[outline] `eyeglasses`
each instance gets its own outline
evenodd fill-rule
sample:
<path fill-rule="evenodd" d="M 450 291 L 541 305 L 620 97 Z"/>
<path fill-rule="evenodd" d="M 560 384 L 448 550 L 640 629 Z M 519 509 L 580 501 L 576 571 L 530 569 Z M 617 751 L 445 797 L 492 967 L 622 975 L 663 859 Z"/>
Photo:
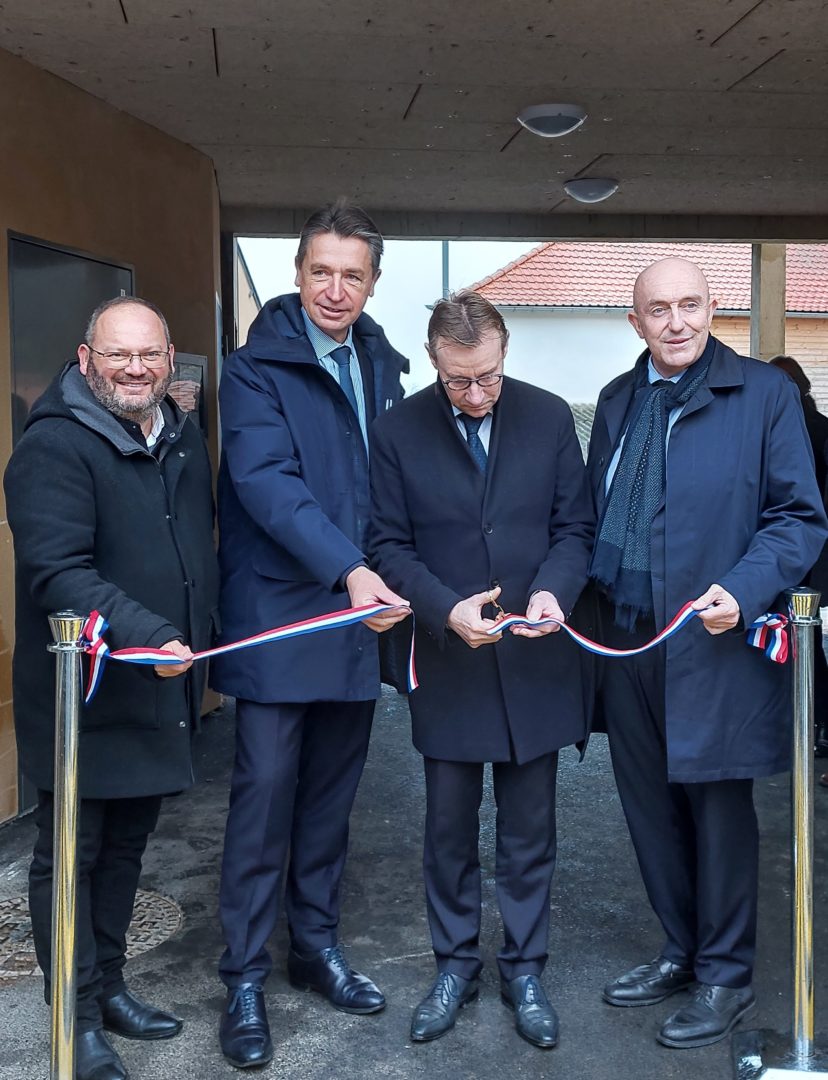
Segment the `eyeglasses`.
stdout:
<path fill-rule="evenodd" d="M 129 353 L 113 351 L 111 352 L 101 351 L 88 346 L 90 352 L 101 356 L 111 365 L 117 367 L 128 367 L 135 355 L 146 368 L 157 368 L 163 366 L 169 358 L 170 347 L 163 351 L 159 350 L 151 350 L 145 353 Z"/>
<path fill-rule="evenodd" d="M 483 388 L 491 388 L 497 386 L 504 377 L 503 373 L 490 373 L 475 379 L 469 378 L 453 378 L 441 380 L 446 387 L 453 391 L 467 391 L 474 383 Z"/>

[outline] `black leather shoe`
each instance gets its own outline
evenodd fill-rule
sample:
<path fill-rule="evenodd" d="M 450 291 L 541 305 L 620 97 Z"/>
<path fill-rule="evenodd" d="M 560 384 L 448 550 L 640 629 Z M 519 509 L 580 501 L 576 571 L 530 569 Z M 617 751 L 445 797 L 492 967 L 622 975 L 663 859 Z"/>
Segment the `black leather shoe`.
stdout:
<path fill-rule="evenodd" d="M 273 1056 L 273 1049 L 267 1017 L 262 986 L 251 983 L 244 983 L 230 990 L 220 1027 L 220 1043 L 223 1054 L 232 1065 L 238 1068 L 262 1066 L 270 1062 Z"/>
<path fill-rule="evenodd" d="M 657 1040 L 663 1045 L 674 1048 L 694 1048 L 713 1044 L 726 1037 L 737 1023 L 755 1009 L 755 998 L 751 988 L 733 988 L 699 983 L 694 990 L 689 1001 L 666 1020 L 657 1035 Z"/>
<path fill-rule="evenodd" d="M 126 989 L 100 1003 L 104 1028 L 123 1037 L 140 1040 L 155 1040 L 173 1037 L 181 1031 L 183 1024 L 182 1020 L 142 1001 Z"/>
<path fill-rule="evenodd" d="M 361 1015 L 375 1013 L 385 1008 L 386 1001 L 382 993 L 370 979 L 354 971 L 345 959 L 340 946 L 334 946 L 305 957 L 291 949 L 288 956 L 288 974 L 291 985 L 298 989 L 315 991 L 321 994 L 338 1010 L 348 1013 Z"/>
<path fill-rule="evenodd" d="M 434 1040 L 445 1034 L 454 1027 L 460 1009 L 477 996 L 479 987 L 477 979 L 468 980 L 452 973 L 444 972 L 439 975 L 429 991 L 416 1008 L 412 1020 L 410 1035 L 412 1041 L 423 1042 Z"/>
<path fill-rule="evenodd" d="M 815 733 L 815 757 L 828 757 L 828 728 L 825 723 L 820 723 L 816 726 Z"/>
<path fill-rule="evenodd" d="M 501 995 L 503 1002 L 515 1011 L 515 1025 L 518 1032 L 525 1040 L 541 1048 L 554 1048 L 558 1041 L 559 1023 L 557 1015 L 547 997 L 538 977 L 534 975 L 523 975 L 508 981 L 501 980 Z"/>
<path fill-rule="evenodd" d="M 631 970 L 605 986 L 602 997 L 608 1004 L 625 1007 L 653 1005 L 694 983 L 695 979 L 693 972 L 662 957 L 658 957 L 653 961 Z"/>
<path fill-rule="evenodd" d="M 119 1056 L 102 1030 L 97 1029 L 79 1034 L 76 1040 L 76 1080 L 127 1080 L 128 1074 Z"/>

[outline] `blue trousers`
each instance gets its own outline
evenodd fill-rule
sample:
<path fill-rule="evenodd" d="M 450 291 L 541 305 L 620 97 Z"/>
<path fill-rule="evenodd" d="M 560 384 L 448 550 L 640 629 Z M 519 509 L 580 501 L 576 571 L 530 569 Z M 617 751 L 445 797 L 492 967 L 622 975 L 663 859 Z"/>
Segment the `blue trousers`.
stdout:
<path fill-rule="evenodd" d="M 263 983 L 273 964 L 266 945 L 276 926 L 283 891 L 292 947 L 304 955 L 337 944 L 340 886 L 347 849 L 349 816 L 366 759 L 375 701 L 339 703 L 264 704 L 239 700 L 236 709 L 236 748 L 220 886 L 220 915 L 226 946 L 218 972 L 228 988 L 247 982 Z"/>
<path fill-rule="evenodd" d="M 602 692 L 610 748 L 616 781 L 648 898 L 667 935 L 661 955 L 694 971 L 699 982 L 738 988 L 751 983 L 755 952 L 758 886 L 758 827 L 753 802 L 753 780 L 747 779 L 691 783 L 668 783 L 665 717 L 664 646 L 638 656 L 604 661 Z M 638 625 L 633 635 L 618 629 L 610 616 L 604 619 L 606 644 L 621 648 L 643 643 L 655 634 L 655 624 Z"/>
<path fill-rule="evenodd" d="M 526 974 L 541 974 L 548 955 L 550 889 L 556 858 L 556 823 L 555 812 L 557 753 L 551 753 L 521 765 L 505 762 L 492 763 L 493 783 L 496 806 L 496 890 L 504 931 L 504 944 L 497 956 L 502 977 L 508 980 Z M 481 871 L 479 857 L 479 812 L 483 791 L 483 764 L 424 758 L 427 804 L 424 852 L 424 875 L 429 923 L 438 969 L 469 979 L 477 976 L 482 968 L 479 939 L 481 922 Z"/>

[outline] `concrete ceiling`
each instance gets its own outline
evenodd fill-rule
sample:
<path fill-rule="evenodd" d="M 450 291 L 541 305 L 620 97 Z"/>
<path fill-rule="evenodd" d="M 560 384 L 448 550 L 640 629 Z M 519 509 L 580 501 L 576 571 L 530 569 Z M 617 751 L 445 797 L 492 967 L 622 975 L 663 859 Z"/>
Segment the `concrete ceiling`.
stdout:
<path fill-rule="evenodd" d="M 248 232 L 292 232 L 307 209 L 344 193 L 374 212 L 387 233 L 396 235 L 609 236 L 781 239 L 828 239 L 828 0 L 522 0 L 269 0 L 0 0 L 0 45 L 205 152 L 216 164 L 225 227 Z M 583 128 L 563 139 L 542 140 L 521 129 L 514 119 L 523 105 L 552 101 L 579 102 L 589 113 Z M 564 196 L 563 181 L 576 176 L 617 177 L 621 190 L 603 205 L 585 207 Z"/>

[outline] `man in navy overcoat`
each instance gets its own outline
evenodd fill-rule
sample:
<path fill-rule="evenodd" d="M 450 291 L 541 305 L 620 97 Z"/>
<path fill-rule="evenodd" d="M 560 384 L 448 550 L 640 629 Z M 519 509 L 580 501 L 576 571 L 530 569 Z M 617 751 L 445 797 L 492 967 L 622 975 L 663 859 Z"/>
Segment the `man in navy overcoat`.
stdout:
<path fill-rule="evenodd" d="M 558 750 L 585 737 L 585 707 L 576 646 L 553 626 L 488 636 L 499 604 L 533 619 L 566 618 L 585 584 L 593 530 L 593 515 L 582 457 L 569 408 L 561 398 L 502 374 L 508 336 L 500 313 L 479 294 L 463 293 L 436 305 L 429 324 L 427 349 L 438 374 L 437 382 L 378 419 L 372 430 L 372 524 L 370 552 L 383 579 L 409 599 L 416 617 L 416 660 L 420 685 L 410 696 L 414 744 L 424 757 L 427 801 L 424 871 L 429 922 L 439 977 L 414 1013 L 410 1035 L 416 1042 L 438 1038 L 453 1027 L 460 1007 L 476 995 L 482 963 L 480 951 L 481 883 L 478 837 L 484 762 L 492 762 L 497 818 L 496 888 L 504 927 L 504 943 L 498 957 L 503 1001 L 515 1011 L 517 1032 L 539 1048 L 555 1046 L 559 1023 L 539 978 L 547 960 L 550 886 L 556 855 L 555 793 Z"/>
<path fill-rule="evenodd" d="M 762 613 L 779 609 L 781 591 L 802 581 L 821 550 L 827 530 L 796 389 L 777 369 L 736 353 L 709 334 L 714 308 L 702 270 L 685 259 L 665 259 L 647 268 L 637 279 L 630 322 L 647 346 L 633 370 L 612 381 L 599 396 L 587 466 L 600 516 L 591 573 L 598 587 L 603 641 L 620 649 L 642 644 L 691 599 L 699 616 L 661 648 L 630 659 L 604 661 L 601 692 L 615 775 L 648 896 L 667 937 L 658 957 L 607 984 L 603 999 L 613 1006 L 649 1005 L 688 988 L 691 995 L 661 1026 L 656 1038 L 667 1047 L 697 1047 L 718 1041 L 755 1007 L 751 986 L 756 934 L 758 835 L 752 781 L 789 768 L 790 672 L 747 645 L 744 630 Z"/>
<path fill-rule="evenodd" d="M 226 654 L 213 664 L 212 685 L 237 699 L 237 738 L 221 880 L 220 913 L 226 945 L 219 971 L 229 991 L 219 1034 L 224 1055 L 237 1068 L 262 1065 L 273 1057 L 262 986 L 272 966 L 267 943 L 276 923 L 283 888 L 291 941 L 287 972 L 294 986 L 321 992 L 336 1008 L 359 1015 L 383 1009 L 384 997 L 372 982 L 350 968 L 338 944 L 339 888 L 346 855 L 349 815 L 365 761 L 375 701 L 380 691 L 377 633 L 405 615 L 399 598 L 367 566 L 362 551 L 369 510 L 367 429 L 374 417 L 402 397 L 400 374 L 408 364 L 363 310 L 379 276 L 382 237 L 364 211 L 339 203 L 312 214 L 302 230 L 296 262 L 298 293 L 269 300 L 254 321 L 246 345 L 226 359 L 221 382 L 222 457 L 218 485 L 223 640 L 233 641 L 279 625 L 374 602 L 397 605 L 397 610 L 361 624 Z"/>

